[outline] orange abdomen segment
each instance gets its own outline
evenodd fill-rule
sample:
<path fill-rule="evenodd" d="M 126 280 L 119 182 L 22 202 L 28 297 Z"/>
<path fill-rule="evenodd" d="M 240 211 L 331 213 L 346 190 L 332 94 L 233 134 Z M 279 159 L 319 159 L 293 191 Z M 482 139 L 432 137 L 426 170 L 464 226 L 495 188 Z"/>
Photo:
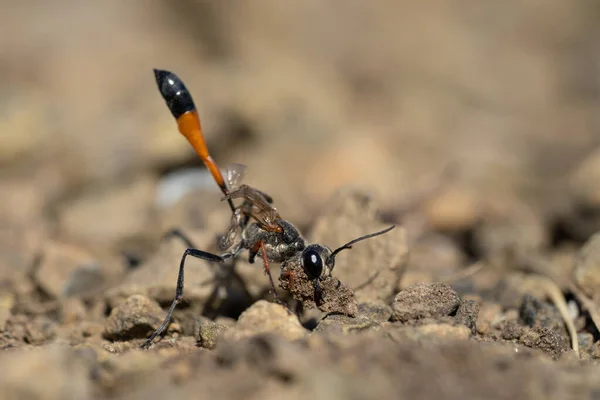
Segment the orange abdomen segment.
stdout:
<path fill-rule="evenodd" d="M 177 121 L 179 130 L 186 138 L 201 158 L 208 169 L 219 186 L 226 195 L 228 192 L 225 182 L 220 170 L 215 162 L 210 155 L 202 131 L 197 111 L 190 111 L 178 116 Z"/>

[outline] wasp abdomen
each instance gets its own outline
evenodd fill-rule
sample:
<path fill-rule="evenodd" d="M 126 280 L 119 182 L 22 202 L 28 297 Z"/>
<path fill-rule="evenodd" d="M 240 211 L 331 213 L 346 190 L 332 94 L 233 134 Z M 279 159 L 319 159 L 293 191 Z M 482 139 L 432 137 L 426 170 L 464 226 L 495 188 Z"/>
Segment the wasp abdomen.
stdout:
<path fill-rule="evenodd" d="M 166 102 L 169 109 L 175 118 L 179 118 L 182 114 L 196 110 L 192 97 L 182 81 L 174 73 L 164 70 L 154 69 L 155 78 L 160 92 Z"/>

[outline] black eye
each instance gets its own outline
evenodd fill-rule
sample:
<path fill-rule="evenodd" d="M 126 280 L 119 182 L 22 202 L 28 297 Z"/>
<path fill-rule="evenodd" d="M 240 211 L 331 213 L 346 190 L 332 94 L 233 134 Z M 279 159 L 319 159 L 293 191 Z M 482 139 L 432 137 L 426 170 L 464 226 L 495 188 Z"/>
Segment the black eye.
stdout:
<path fill-rule="evenodd" d="M 312 279 L 319 278 L 322 272 L 323 268 L 323 261 L 320 254 L 314 249 L 309 246 L 303 252 L 302 257 L 302 261 L 304 270 L 308 277 Z"/>

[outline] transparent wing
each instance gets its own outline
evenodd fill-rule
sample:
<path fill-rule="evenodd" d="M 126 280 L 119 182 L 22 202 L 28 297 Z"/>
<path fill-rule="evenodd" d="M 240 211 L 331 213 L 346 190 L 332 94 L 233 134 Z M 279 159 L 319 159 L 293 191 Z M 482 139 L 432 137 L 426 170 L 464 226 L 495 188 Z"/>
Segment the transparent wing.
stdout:
<path fill-rule="evenodd" d="M 247 166 L 243 164 L 235 163 L 229 165 L 225 168 L 224 175 L 228 189 L 232 191 L 236 190 L 241 184 L 246 174 Z"/>
<path fill-rule="evenodd" d="M 274 222 L 281 218 L 277 211 L 269 202 L 263 193 L 247 185 L 243 184 L 237 189 L 230 192 L 228 196 L 225 196 L 225 199 L 230 198 L 230 199 L 243 198 L 245 203 L 241 206 L 244 213 L 252 217 L 263 225 L 266 229 L 278 231 L 282 228 Z"/>

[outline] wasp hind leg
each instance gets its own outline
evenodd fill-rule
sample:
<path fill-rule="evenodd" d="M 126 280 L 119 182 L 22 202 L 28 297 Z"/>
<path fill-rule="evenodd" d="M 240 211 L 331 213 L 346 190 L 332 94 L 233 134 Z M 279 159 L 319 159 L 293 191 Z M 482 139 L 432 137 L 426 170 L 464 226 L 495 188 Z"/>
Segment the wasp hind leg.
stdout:
<path fill-rule="evenodd" d="M 180 303 L 183 297 L 184 283 L 184 270 L 186 257 L 190 256 L 208 261 L 222 263 L 227 260 L 221 256 L 199 250 L 192 248 L 185 249 L 185 251 L 181 259 L 180 264 L 177 281 L 176 294 L 164 320 L 157 330 L 141 345 L 141 348 L 147 349 L 151 345 L 155 338 L 163 333 L 167 326 L 177 305 Z"/>

